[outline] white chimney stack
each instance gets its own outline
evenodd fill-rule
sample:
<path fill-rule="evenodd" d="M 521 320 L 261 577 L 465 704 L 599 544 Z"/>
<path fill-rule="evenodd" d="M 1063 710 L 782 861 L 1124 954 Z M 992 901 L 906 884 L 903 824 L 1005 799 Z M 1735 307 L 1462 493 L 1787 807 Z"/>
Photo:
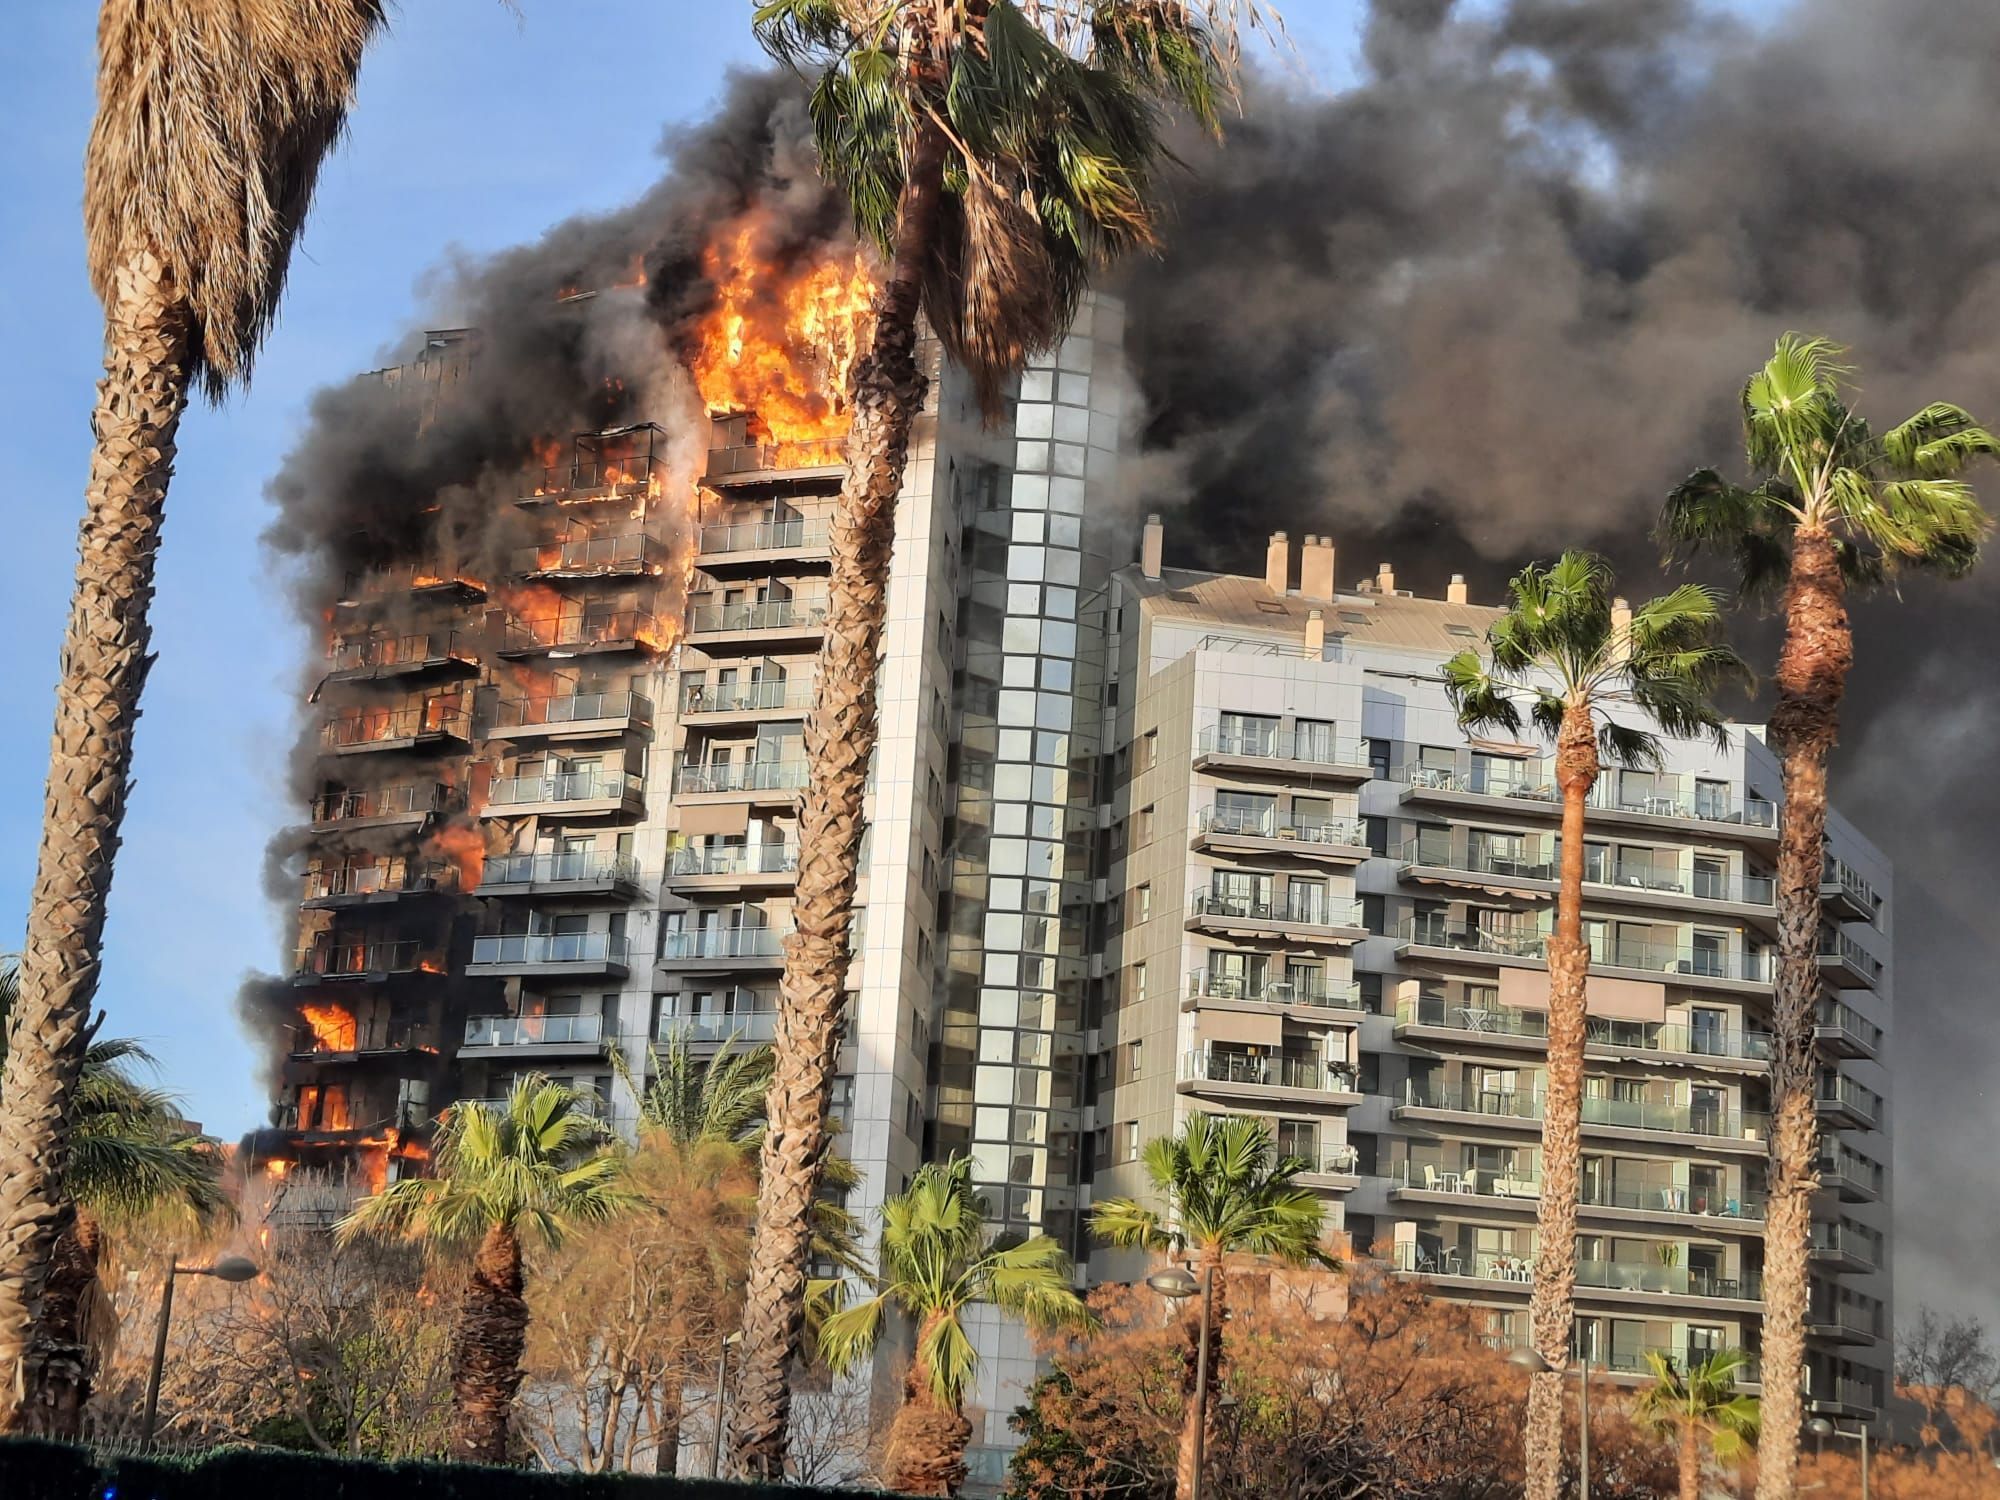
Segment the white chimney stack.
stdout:
<path fill-rule="evenodd" d="M 1301 555 L 1299 593 L 1302 598 L 1320 601 L 1331 601 L 1334 594 L 1335 563 L 1336 557 L 1334 545 L 1330 537 L 1309 534 L 1305 539 Z"/>
<path fill-rule="evenodd" d="M 1305 629 L 1305 647 L 1308 658 L 1323 659 L 1325 644 L 1325 623 L 1323 611 L 1314 608 L 1308 613 Z"/>
<path fill-rule="evenodd" d="M 1453 574 L 1448 585 L 1446 598 L 1448 603 L 1459 605 L 1468 604 L 1468 588 L 1463 574 Z"/>
<path fill-rule="evenodd" d="M 1392 564 L 1388 562 L 1383 562 L 1378 565 L 1376 584 L 1377 592 L 1383 595 L 1392 595 L 1395 591 L 1395 577 Z"/>
<path fill-rule="evenodd" d="M 1271 534 L 1267 548 L 1267 558 L 1265 578 L 1266 586 L 1271 592 L 1281 595 L 1287 591 L 1290 568 L 1290 549 L 1287 532 L 1280 530 Z"/>
<path fill-rule="evenodd" d="M 1621 662 L 1629 659 L 1631 652 L 1631 632 L 1633 612 L 1626 598 L 1619 596 L 1613 598 L 1611 612 L 1611 650 L 1613 659 Z"/>
<path fill-rule="evenodd" d="M 1163 546 L 1163 523 L 1158 512 L 1147 515 L 1142 534 L 1141 563 L 1142 576 L 1150 580 L 1157 580 L 1161 578 Z"/>

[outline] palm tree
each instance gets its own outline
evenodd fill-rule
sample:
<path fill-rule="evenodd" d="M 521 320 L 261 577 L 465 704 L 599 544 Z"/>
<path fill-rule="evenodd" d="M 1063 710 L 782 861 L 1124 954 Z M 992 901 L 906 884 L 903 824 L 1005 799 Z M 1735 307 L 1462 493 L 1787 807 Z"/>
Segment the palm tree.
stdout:
<path fill-rule="evenodd" d="M 1298 1157 L 1278 1154 L 1267 1124 L 1247 1117 L 1197 1113 L 1188 1117 L 1177 1136 L 1154 1138 L 1145 1146 L 1141 1160 L 1152 1186 L 1167 1204 L 1167 1216 L 1131 1198 L 1107 1198 L 1094 1207 L 1091 1226 L 1096 1236 L 1110 1245 L 1192 1257 L 1199 1276 L 1211 1284 L 1209 1367 L 1219 1375 L 1223 1348 L 1221 1330 L 1227 1306 L 1225 1256 L 1234 1252 L 1272 1256 L 1291 1264 L 1336 1267 L 1339 1262 L 1321 1248 L 1325 1212 L 1318 1196 L 1295 1181 L 1310 1165 Z M 1196 1435 L 1207 1416 L 1194 1394 L 1200 1335 L 1195 1308 L 1185 1314 L 1189 1345 L 1184 1381 L 1187 1401 L 1177 1465 L 1177 1494 L 1185 1500 L 1195 1489 Z"/>
<path fill-rule="evenodd" d="M 40 847 L 0 1114 L 0 1393 L 0 1433 L 26 1420 L 15 1392 L 39 1385 L 28 1360 L 55 1246 L 68 1227 L 67 1132 L 84 1061 L 108 894 L 130 778 L 133 733 L 150 656 L 149 607 L 177 427 L 193 381 L 213 398 L 244 377 L 275 312 L 320 163 L 340 133 L 366 42 L 382 21 L 381 0 L 186 0 L 174 5 L 102 0 L 99 29 L 98 110 L 85 161 L 85 225 L 92 282 L 106 310 L 105 367 L 93 420 L 95 437 L 72 605 L 64 643 Z"/>
<path fill-rule="evenodd" d="M 1007 378 L 1060 338 L 1094 267 L 1152 241 L 1165 109 L 1180 108 L 1214 130 L 1230 72 L 1239 15 L 1257 23 L 1265 0 L 764 0 L 753 16 L 758 40 L 771 55 L 815 81 L 811 103 L 822 175 L 848 196 L 858 229 L 885 259 L 867 347 L 853 366 L 846 475 L 831 524 L 828 604 L 815 703 L 804 731 L 809 776 L 802 805 L 794 935 L 787 941 L 733 1451 L 740 1478 L 781 1479 L 789 1408 L 787 1373 L 800 1343 L 809 1216 L 828 1139 L 826 1124 L 842 1023 L 867 771 L 877 740 L 876 684 L 895 511 L 913 424 L 927 393 L 917 354 L 919 312 L 994 411 Z"/>
<path fill-rule="evenodd" d="M 1759 1500 L 1783 1500 L 1795 1491 L 1803 1376 L 1810 1198 L 1816 1183 L 1814 1016 L 1821 985 L 1817 965 L 1825 852 L 1826 770 L 1854 652 L 1845 594 L 1909 567 L 1958 578 L 1969 571 L 1992 524 L 1962 474 L 1975 458 L 2000 452 L 2000 442 L 1959 407 L 1933 402 L 1879 437 L 1848 404 L 1842 349 L 1823 338 L 1786 333 L 1744 389 L 1741 407 L 1752 485 L 1736 486 L 1712 468 L 1695 472 L 1667 500 L 1659 530 L 1671 550 L 1717 550 L 1736 562 L 1746 594 L 1782 591 L 1785 626 L 1768 735 L 1781 760 L 1783 815 L 1776 875 L 1780 956 L 1773 1013 L 1772 1110 L 1765 1232 L 1763 1356 L 1766 1433 L 1759 1464 Z"/>
<path fill-rule="evenodd" d="M 887 1437 L 883 1482 L 891 1491 L 920 1495 L 952 1495 L 967 1475 L 964 1455 L 972 1430 L 961 1409 L 978 1369 L 978 1355 L 962 1320 L 968 1305 L 985 1301 L 1021 1317 L 1036 1329 L 1086 1325 L 1089 1315 L 1073 1288 L 1070 1261 L 1053 1239 L 1041 1234 L 1015 1244 L 987 1244 L 985 1201 L 972 1187 L 968 1158 L 921 1166 L 906 1190 L 883 1204 L 880 1243 L 881 1272 L 874 1296 L 827 1314 L 818 1330 L 819 1352 L 836 1374 L 851 1369 L 873 1351 L 892 1305 L 913 1318 L 917 1331 L 902 1404 Z"/>
<path fill-rule="evenodd" d="M 641 1089 L 620 1056 L 613 1065 L 638 1098 L 640 1132 L 658 1132 L 679 1144 L 713 1141 L 754 1144 L 761 1132 L 764 1106 L 772 1071 L 772 1053 L 768 1045 L 739 1050 L 727 1039 L 704 1059 L 696 1056 L 684 1030 L 674 1030 L 648 1052 L 648 1078 Z"/>
<path fill-rule="evenodd" d="M 576 1092 L 543 1078 L 529 1077 L 518 1082 L 502 1113 L 477 1102 L 454 1105 L 443 1118 L 434 1143 L 433 1176 L 401 1180 L 358 1204 L 338 1228 L 344 1239 L 368 1232 L 395 1234 L 447 1251 L 478 1242 L 454 1340 L 454 1454 L 465 1461 L 498 1464 L 507 1461 L 510 1408 L 520 1385 L 528 1312 L 523 1295 L 523 1239 L 530 1236 L 555 1249 L 575 1227 L 603 1224 L 635 1205 L 620 1154 L 604 1143 L 602 1126 L 582 1111 Z"/>
<path fill-rule="evenodd" d="M 1734 1463 L 1757 1445 L 1760 1422 L 1758 1401 L 1736 1391 L 1736 1377 L 1748 1360 L 1743 1350 L 1719 1350 L 1682 1373 L 1669 1355 L 1647 1350 L 1646 1359 L 1655 1383 L 1641 1393 L 1635 1414 L 1657 1432 L 1677 1441 L 1680 1500 L 1700 1500 L 1703 1441 L 1721 1463 Z"/>
<path fill-rule="evenodd" d="M 170 1095 L 138 1081 L 132 1065 L 153 1066 L 156 1060 L 138 1043 L 127 1038 L 90 1041 L 77 1093 L 65 1187 L 76 1206 L 70 1224 L 56 1243 L 32 1367 L 41 1384 L 27 1395 L 28 1426 L 43 1433 L 74 1440 L 91 1393 L 99 1352 L 93 1331 L 102 1324 L 96 1297 L 105 1218 L 128 1224 L 162 1212 L 206 1225 L 230 1209 L 219 1185 L 219 1159 L 212 1141 L 187 1128 Z M 18 955 L 0 955 L 0 1060 L 5 1059 L 7 1027 L 19 995 Z"/>
<path fill-rule="evenodd" d="M 1543 1175 L 1530 1320 L 1533 1346 L 1549 1366 L 1531 1378 L 1525 1438 L 1528 1500 L 1555 1500 L 1560 1480 L 1563 1382 L 1571 1344 L 1588 952 L 1581 927 L 1586 803 L 1599 777 L 1601 755 L 1625 764 L 1658 765 L 1662 757 L 1656 736 L 1611 718 L 1613 707 L 1634 707 L 1675 738 L 1705 735 L 1726 749 L 1729 738 L 1710 697 L 1743 664 L 1719 639 L 1720 605 L 1712 591 L 1688 583 L 1631 611 L 1611 596 L 1611 576 L 1602 559 L 1572 550 L 1547 569 L 1531 565 L 1509 582 L 1513 605 L 1488 630 L 1485 658 L 1467 648 L 1443 665 L 1444 683 L 1463 727 L 1522 732 L 1523 710 L 1556 751 L 1555 777 L 1562 800 L 1560 880 L 1554 928 L 1548 941 L 1549 1013 L 1542 1141 Z"/>

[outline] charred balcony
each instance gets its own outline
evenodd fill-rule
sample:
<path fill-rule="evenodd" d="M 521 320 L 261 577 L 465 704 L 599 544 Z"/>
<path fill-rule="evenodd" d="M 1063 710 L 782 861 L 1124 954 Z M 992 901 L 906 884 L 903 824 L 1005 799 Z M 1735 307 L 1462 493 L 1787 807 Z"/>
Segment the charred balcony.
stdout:
<path fill-rule="evenodd" d="M 467 748 L 472 735 L 470 699 L 456 695 L 397 707 L 357 707 L 340 710 L 323 721 L 320 734 L 321 749 L 328 754 L 344 755 Z"/>
<path fill-rule="evenodd" d="M 327 682 L 434 677 L 477 676 L 481 666 L 471 637 L 455 629 L 412 633 L 381 631 L 337 637 L 329 647 Z"/>
<path fill-rule="evenodd" d="M 391 903 L 409 898 L 452 893 L 458 889 L 458 869 L 444 862 L 423 861 L 401 856 L 373 855 L 311 861 L 306 871 L 302 907 L 329 910 Z"/>
<path fill-rule="evenodd" d="M 653 703 L 643 694 L 620 690 L 616 691 L 562 693 L 545 697 L 506 699 L 497 704 L 487 729 L 487 738 L 500 740 L 588 738 L 624 734 L 653 724 Z"/>
<path fill-rule="evenodd" d="M 318 938 L 299 949 L 294 975 L 296 984 L 309 985 L 329 981 L 382 982 L 394 977 L 418 974 L 443 974 L 445 968 L 437 951 L 423 940 L 364 936 L 331 935 Z"/>
<path fill-rule="evenodd" d="M 629 652 L 656 653 L 671 643 L 654 613 L 634 608 L 526 618 L 516 617 L 506 621 L 499 655 L 513 659 L 554 656 L 577 656 Z"/>
<path fill-rule="evenodd" d="M 670 549 L 662 539 L 639 528 L 593 534 L 573 534 L 515 551 L 511 563 L 513 573 L 528 579 L 582 579 L 649 576 L 662 573 L 671 559 Z"/>
<path fill-rule="evenodd" d="M 434 817 L 454 811 L 459 804 L 455 789 L 438 782 L 413 782 L 375 788 L 324 790 L 314 801 L 310 812 L 314 831 L 421 825 Z"/>
<path fill-rule="evenodd" d="M 777 442 L 768 437 L 752 412 L 713 415 L 710 449 L 702 483 L 719 491 L 796 488 L 823 489 L 843 475 L 846 464 L 846 441 L 840 437 Z"/>
<path fill-rule="evenodd" d="M 548 461 L 527 470 L 522 491 L 516 502 L 522 506 L 575 505 L 620 501 L 627 503 L 659 493 L 668 479 L 665 432 L 655 424 L 643 423 L 574 437 L 566 454 L 558 446 Z"/>
<path fill-rule="evenodd" d="M 406 1021 L 380 1021 L 360 1022 L 348 1017 L 344 1023 L 321 1021 L 312 1026 L 295 1027 L 290 1059 L 320 1065 L 363 1061 L 368 1058 L 416 1053 L 435 1054 L 438 1050 L 436 1036 L 432 1029 L 419 1023 Z"/>
<path fill-rule="evenodd" d="M 640 874 L 637 860 L 632 855 L 609 851 L 549 853 L 512 853 L 490 856 L 485 861 L 476 894 L 493 897 L 604 895 L 630 900 L 640 893 Z"/>
<path fill-rule="evenodd" d="M 483 602 L 488 595 L 485 582 L 457 568 L 435 563 L 406 563 L 347 575 L 336 609 L 344 610 L 360 609 L 371 604 L 387 604 L 403 600 L 465 605 Z"/>

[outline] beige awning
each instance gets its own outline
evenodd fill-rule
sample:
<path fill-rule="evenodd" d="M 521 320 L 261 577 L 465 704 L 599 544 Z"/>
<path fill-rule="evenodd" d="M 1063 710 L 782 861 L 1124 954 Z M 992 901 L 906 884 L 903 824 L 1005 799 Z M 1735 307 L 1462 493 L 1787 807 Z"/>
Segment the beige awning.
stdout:
<path fill-rule="evenodd" d="M 1283 1040 L 1283 1016 L 1208 1009 L 1200 1011 L 1200 1029 L 1204 1039 L 1281 1047 Z"/>
<path fill-rule="evenodd" d="M 1662 984 L 1592 976 L 1587 979 L 1586 998 L 1588 1014 L 1604 1018 L 1659 1023 L 1666 1019 L 1666 987 Z M 1503 968 L 1500 974 L 1499 997 L 1501 1007 L 1546 1012 L 1549 1007 L 1549 976 L 1538 970 Z"/>
<path fill-rule="evenodd" d="M 679 810 L 680 832 L 690 835 L 741 835 L 747 831 L 749 808 L 747 803 L 718 803 L 714 804 L 683 805 Z"/>
<path fill-rule="evenodd" d="M 1538 756 L 1542 752 L 1538 745 L 1493 740 L 1474 737 L 1468 740 L 1472 748 L 1483 753 L 1524 759 Z"/>

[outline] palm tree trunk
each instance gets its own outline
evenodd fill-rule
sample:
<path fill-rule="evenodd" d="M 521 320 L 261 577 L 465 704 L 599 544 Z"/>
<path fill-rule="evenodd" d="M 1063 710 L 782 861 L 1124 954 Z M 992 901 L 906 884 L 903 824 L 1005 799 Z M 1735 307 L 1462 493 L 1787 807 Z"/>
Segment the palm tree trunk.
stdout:
<path fill-rule="evenodd" d="M 63 1190 L 67 1121 L 87 1049 L 89 1012 L 98 981 L 101 936 L 128 788 L 139 699 L 150 662 L 148 613 L 178 424 L 187 399 L 188 322 L 159 259 L 143 252 L 127 256 L 107 305 L 105 369 L 93 418 L 95 439 L 70 617 L 64 642 L 38 863 L 0 1093 L 0 1433 L 19 1429 L 26 1417 L 17 1393 L 40 1386 L 30 1356 L 54 1251 L 72 1212 Z"/>
<path fill-rule="evenodd" d="M 968 1476 L 964 1458 L 971 1435 L 971 1425 L 959 1409 L 941 1402 L 932 1389 L 931 1375 L 920 1353 L 941 1314 L 932 1314 L 918 1327 L 916 1343 L 917 1351 L 905 1376 L 905 1398 L 894 1419 L 884 1447 L 884 1482 L 892 1492 L 921 1496 L 949 1496 L 955 1494 Z"/>
<path fill-rule="evenodd" d="M 1809 1295 L 1808 1266 L 1811 1196 L 1817 1185 L 1813 1026 L 1820 986 L 1817 961 L 1825 839 L 1827 762 L 1838 731 L 1838 711 L 1854 655 L 1836 544 L 1826 531 L 1798 529 L 1786 597 L 1786 634 L 1776 673 L 1778 700 L 1770 721 L 1772 743 L 1782 760 L 1783 818 L 1777 868 L 1777 909 L 1780 953 L 1772 1021 L 1771 1128 L 1765 1229 L 1762 1428 L 1757 1500 L 1788 1500 L 1795 1493 L 1804 1370 L 1804 1324 Z"/>
<path fill-rule="evenodd" d="M 1226 1274 L 1220 1249 L 1205 1246 L 1200 1252 L 1193 1269 L 1198 1285 L 1212 1274 L 1208 1316 L 1208 1392 L 1206 1402 L 1197 1399 L 1201 1335 L 1201 1301 L 1199 1293 L 1188 1299 L 1182 1318 L 1187 1345 L 1183 1368 L 1184 1419 L 1176 1456 L 1176 1500 L 1192 1500 L 1197 1478 L 1197 1432 L 1201 1433 L 1203 1452 L 1212 1452 L 1214 1392 L 1222 1376 L 1223 1328 L 1227 1310 Z"/>
<path fill-rule="evenodd" d="M 1679 1446 L 1679 1500 L 1701 1500 L 1701 1454 L 1699 1430 L 1692 1421 L 1683 1424 Z"/>
<path fill-rule="evenodd" d="M 94 1361 L 91 1333 L 102 1240 L 101 1225 L 88 1211 L 78 1207 L 69 1228 L 58 1238 L 43 1301 L 43 1314 L 36 1336 L 35 1352 L 29 1363 L 39 1383 L 27 1392 L 24 1427 L 41 1435 L 75 1442 L 81 1434 L 83 1413 L 92 1392 Z"/>
<path fill-rule="evenodd" d="M 1538 1212 L 1535 1271 L 1530 1310 L 1530 1342 L 1551 1368 L 1531 1376 L 1525 1434 L 1526 1500 L 1556 1500 L 1561 1485 L 1565 1389 L 1574 1325 L 1575 1239 L 1580 1169 L 1580 1112 L 1586 1026 L 1588 953 L 1583 937 L 1581 911 L 1585 848 L 1585 804 L 1600 772 L 1595 731 L 1588 706 L 1571 705 L 1565 712 L 1557 740 L 1556 780 L 1563 799 L 1560 881 L 1555 928 L 1548 945 L 1549 995 L 1547 1059 L 1542 1132 L 1543 1180 Z"/>
<path fill-rule="evenodd" d="M 782 1480 L 790 1401 L 788 1374 L 801 1342 L 812 1208 L 828 1143 L 827 1117 L 844 1018 L 844 989 L 861 842 L 864 787 L 877 736 L 876 686 L 895 514 L 913 424 L 927 391 L 915 354 L 921 278 L 937 221 L 945 144 L 934 128 L 923 129 L 913 148 L 899 211 L 898 240 L 888 278 L 876 300 L 872 345 L 854 369 L 847 472 L 830 528 L 831 576 L 815 703 L 803 734 L 809 774 L 801 811 L 794 935 L 788 940 L 761 1157 L 758 1214 L 743 1315 L 744 1351 L 731 1439 L 737 1477 L 774 1482 Z"/>
<path fill-rule="evenodd" d="M 510 1413 L 523 1376 L 521 1364 L 529 1315 L 524 1296 L 521 1245 L 512 1229 L 495 1224 L 482 1238 L 461 1309 L 454 1353 L 452 1454 L 461 1461 L 497 1465 L 507 1463 Z"/>

